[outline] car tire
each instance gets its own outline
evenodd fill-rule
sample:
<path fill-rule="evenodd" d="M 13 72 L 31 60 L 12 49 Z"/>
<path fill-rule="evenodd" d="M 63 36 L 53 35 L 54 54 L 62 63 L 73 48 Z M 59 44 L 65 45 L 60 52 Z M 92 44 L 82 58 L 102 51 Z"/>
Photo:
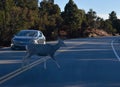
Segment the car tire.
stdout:
<path fill-rule="evenodd" d="M 43 44 L 46 44 L 46 41 L 44 39 Z"/>
<path fill-rule="evenodd" d="M 15 48 L 13 47 L 11 47 L 11 50 L 15 50 Z"/>

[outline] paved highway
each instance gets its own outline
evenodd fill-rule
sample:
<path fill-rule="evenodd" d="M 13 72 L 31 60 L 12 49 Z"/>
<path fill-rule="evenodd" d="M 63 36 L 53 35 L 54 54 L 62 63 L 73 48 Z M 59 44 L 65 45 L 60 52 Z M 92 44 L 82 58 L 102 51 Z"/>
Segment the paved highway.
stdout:
<path fill-rule="evenodd" d="M 64 42 L 66 43 L 67 47 L 63 47 L 56 52 L 55 56 L 61 67 L 60 70 L 53 61 L 48 57 L 46 57 L 47 61 L 47 69 L 44 69 L 43 59 L 44 57 L 39 58 L 38 56 L 33 56 L 31 59 L 31 64 L 21 69 L 22 58 L 25 56 L 25 51 L 13 51 L 9 49 L 11 48 L 6 48 L 0 49 L 0 87 L 120 87 L 120 42 L 119 37 L 100 37 L 96 38 L 85 38 L 77 39 L 65 40 Z"/>

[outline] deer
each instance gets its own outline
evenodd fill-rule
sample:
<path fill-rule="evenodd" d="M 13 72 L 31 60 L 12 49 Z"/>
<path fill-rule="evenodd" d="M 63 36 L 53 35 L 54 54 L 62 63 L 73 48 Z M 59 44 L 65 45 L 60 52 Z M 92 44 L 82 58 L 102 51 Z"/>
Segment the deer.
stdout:
<path fill-rule="evenodd" d="M 22 67 L 23 67 L 25 62 L 27 61 L 27 66 L 29 63 L 30 58 L 34 55 L 41 56 L 45 56 L 44 59 L 44 69 L 46 69 L 46 62 L 45 57 L 48 56 L 55 62 L 58 68 L 60 68 L 60 66 L 56 60 L 54 56 L 56 51 L 61 47 L 64 46 L 66 46 L 64 42 L 62 41 L 64 40 L 58 39 L 58 42 L 55 44 L 54 45 L 50 44 L 37 44 L 31 43 L 26 46 L 26 53 L 27 53 L 25 57 L 23 57 L 23 62 Z"/>

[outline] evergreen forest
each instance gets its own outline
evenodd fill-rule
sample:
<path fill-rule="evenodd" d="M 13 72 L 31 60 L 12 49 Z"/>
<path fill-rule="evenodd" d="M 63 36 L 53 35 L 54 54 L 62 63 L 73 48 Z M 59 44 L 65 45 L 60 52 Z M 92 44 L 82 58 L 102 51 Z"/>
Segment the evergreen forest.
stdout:
<path fill-rule="evenodd" d="M 120 19 L 117 18 L 117 13 L 114 11 L 108 13 L 109 15 L 108 19 L 104 19 L 96 15 L 98 14 L 92 9 L 90 9 L 87 13 L 85 10 L 78 8 L 76 4 L 75 5 L 74 0 L 68 0 L 68 4 L 67 2 L 64 8 L 64 11 L 61 11 L 59 5 L 54 3 L 54 0 L 43 0 L 40 2 L 37 1 L 39 0 L 0 0 L 0 46 L 9 46 L 11 42 L 11 39 L 15 34 L 21 30 L 28 29 L 33 29 L 42 31 L 46 37 L 47 40 L 56 40 L 58 36 L 64 39 L 67 38 L 72 38 L 89 37 L 89 32 L 95 29 L 104 31 L 110 35 L 113 35 L 120 34 Z"/>

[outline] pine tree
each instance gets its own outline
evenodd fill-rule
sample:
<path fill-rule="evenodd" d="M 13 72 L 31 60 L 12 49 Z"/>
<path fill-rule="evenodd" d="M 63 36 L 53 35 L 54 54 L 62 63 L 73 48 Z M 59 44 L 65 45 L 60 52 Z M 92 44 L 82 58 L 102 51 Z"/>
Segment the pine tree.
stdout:
<path fill-rule="evenodd" d="M 39 12 L 38 7 L 38 0 L 15 0 L 16 6 L 18 8 L 20 8 L 19 16 L 20 15 L 18 19 L 21 20 L 17 23 L 20 23 L 18 24 L 23 26 L 19 28 L 22 29 L 35 28 L 36 26 L 37 21 L 38 23 L 38 10 Z"/>
<path fill-rule="evenodd" d="M 38 28 L 37 26 L 39 18 L 38 17 L 38 0 L 0 0 L 0 20 L 1 18 L 0 23 L 0 42 L 4 42 L 8 41 L 10 42 L 13 35 L 14 34 L 20 30 L 23 29 L 33 28 L 34 29 Z"/>
<path fill-rule="evenodd" d="M 3 5 L 1 6 L 2 8 L 0 10 L 1 21 L 0 24 L 1 28 L 0 26 L 0 38 L 1 42 L 11 41 L 10 40 L 11 35 L 12 36 L 10 31 L 11 31 L 10 25 L 11 19 L 11 15 L 10 14 L 11 10 L 14 6 L 14 4 L 13 0 L 1 0 L 0 5 Z"/>
<path fill-rule="evenodd" d="M 40 24 L 39 22 L 40 26 L 39 25 L 40 28 L 44 33 L 48 40 L 49 39 L 54 38 L 57 34 L 57 29 L 60 24 L 61 24 L 61 19 L 62 21 L 60 14 L 60 9 L 58 5 L 50 2 L 54 0 L 47 0 L 49 1 L 43 0 L 44 1 L 40 2 L 39 14 Z"/>
<path fill-rule="evenodd" d="M 69 1 L 66 5 L 64 9 L 64 10 L 61 15 L 64 20 L 64 25 L 69 27 L 69 30 L 65 30 L 68 31 L 70 37 L 75 37 L 79 35 L 79 30 L 81 26 L 82 19 L 81 16 L 80 11 L 77 6 L 73 1 L 74 0 L 69 0 Z"/>
<path fill-rule="evenodd" d="M 112 11 L 109 15 L 109 21 L 111 21 L 112 26 L 115 30 L 116 28 L 117 33 L 119 33 L 120 35 L 120 19 L 117 18 L 117 15 L 115 11 Z"/>
<path fill-rule="evenodd" d="M 49 0 L 47 1 L 54 4 L 54 0 Z"/>
<path fill-rule="evenodd" d="M 117 12 L 113 11 L 109 14 L 109 20 L 112 21 L 116 20 L 117 18 L 116 13 Z"/>
<path fill-rule="evenodd" d="M 96 12 L 91 9 L 87 12 L 86 16 L 87 22 L 90 28 L 95 28 L 95 21 L 97 17 L 96 14 Z"/>

